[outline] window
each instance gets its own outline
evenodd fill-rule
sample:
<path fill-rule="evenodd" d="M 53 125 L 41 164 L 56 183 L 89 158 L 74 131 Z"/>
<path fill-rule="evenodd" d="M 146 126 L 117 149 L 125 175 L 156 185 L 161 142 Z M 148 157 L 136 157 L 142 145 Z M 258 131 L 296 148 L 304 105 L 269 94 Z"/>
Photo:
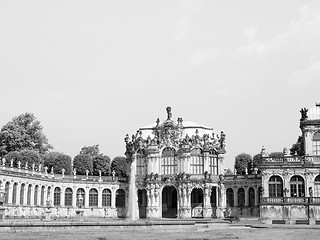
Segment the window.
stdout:
<path fill-rule="evenodd" d="M 314 134 L 313 137 L 313 155 L 316 156 L 320 156 L 320 132 L 318 132 Z"/>
<path fill-rule="evenodd" d="M 248 192 L 249 196 L 249 207 L 254 207 L 255 205 L 255 192 L 253 188 L 251 187 L 250 187 Z"/>
<path fill-rule="evenodd" d="M 191 155 L 191 165 L 190 163 L 191 169 L 191 173 L 194 174 L 203 174 L 203 159 L 201 151 L 201 149 L 193 149 L 191 152 L 190 157 Z"/>
<path fill-rule="evenodd" d="M 162 165 L 161 163 L 162 170 L 162 174 L 175 174 L 177 171 L 177 161 L 175 157 L 175 150 L 172 148 L 165 148 L 162 153 Z"/>
<path fill-rule="evenodd" d="M 290 180 L 290 189 L 291 197 L 303 197 L 305 196 L 304 187 L 304 179 L 300 176 L 293 176 Z"/>
<path fill-rule="evenodd" d="M 137 156 L 137 170 L 136 175 L 138 175 L 142 176 L 146 174 L 147 173 L 146 160 L 145 155 L 143 150 L 139 150 Z"/>
<path fill-rule="evenodd" d="M 42 186 L 41 189 L 41 201 L 40 199 L 41 203 L 40 202 L 41 206 L 44 206 L 45 205 L 45 201 L 44 196 L 45 186 Z"/>
<path fill-rule="evenodd" d="M 72 204 L 73 192 L 71 188 L 66 188 L 65 193 L 65 206 L 72 206 Z"/>
<path fill-rule="evenodd" d="M 24 195 L 25 189 L 25 185 L 24 182 L 21 186 L 20 191 L 20 204 L 23 205 L 24 203 Z"/>
<path fill-rule="evenodd" d="M 5 203 L 8 204 L 9 194 L 8 195 L 9 191 L 10 182 L 6 182 L 5 186 L 5 190 L 7 194 L 5 194 Z"/>
<path fill-rule="evenodd" d="M 281 177 L 279 176 L 271 176 L 269 180 L 269 197 L 283 197 L 283 181 Z"/>
<path fill-rule="evenodd" d="M 16 183 L 14 183 L 13 187 L 12 204 L 15 205 L 17 204 L 17 188 L 18 184 Z"/>
<path fill-rule="evenodd" d="M 320 175 L 319 175 L 315 178 L 314 185 L 314 197 L 320 197 Z"/>
<path fill-rule="evenodd" d="M 83 188 L 79 188 L 77 191 L 77 196 L 76 194 L 77 200 L 77 204 L 79 207 L 79 195 L 81 195 L 83 199 L 82 205 L 84 206 L 85 204 L 85 192 Z"/>
<path fill-rule="evenodd" d="M 28 185 L 27 198 L 27 205 L 31 205 L 31 193 L 32 185 L 30 184 Z"/>
<path fill-rule="evenodd" d="M 35 186 L 34 197 L 34 204 L 35 206 L 38 205 L 38 194 L 39 186 L 37 185 Z"/>
<path fill-rule="evenodd" d="M 89 206 L 98 206 L 98 192 L 97 190 L 93 188 L 94 189 L 90 189 L 89 194 Z"/>
<path fill-rule="evenodd" d="M 61 193 L 61 189 L 58 187 L 57 186 L 54 190 L 54 201 L 53 205 L 56 206 L 60 206 Z"/>
<path fill-rule="evenodd" d="M 111 190 L 108 189 L 104 189 L 102 193 L 102 206 L 105 207 L 110 207 L 111 205 Z"/>
<path fill-rule="evenodd" d="M 216 152 L 210 152 L 209 157 L 209 168 L 210 174 L 214 175 L 218 175 L 218 159 L 215 153 Z"/>
<path fill-rule="evenodd" d="M 232 188 L 228 188 L 226 191 L 227 205 L 227 207 L 233 207 L 234 205 L 234 192 Z"/>
<path fill-rule="evenodd" d="M 125 191 L 122 189 L 118 189 L 116 192 L 116 207 L 125 207 Z"/>
<path fill-rule="evenodd" d="M 239 188 L 238 191 L 238 206 L 240 207 L 244 207 L 245 205 L 245 192 L 243 188 Z"/>

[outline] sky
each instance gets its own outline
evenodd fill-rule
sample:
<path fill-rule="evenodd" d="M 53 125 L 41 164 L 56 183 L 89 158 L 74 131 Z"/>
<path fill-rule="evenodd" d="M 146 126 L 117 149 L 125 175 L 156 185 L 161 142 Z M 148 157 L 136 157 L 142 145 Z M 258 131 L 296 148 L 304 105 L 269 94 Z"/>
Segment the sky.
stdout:
<path fill-rule="evenodd" d="M 311 108 L 320 98 L 320 1 L 285 0 L 251 1 L 247 0 L 207 1 L 119 1 L 77 0 L 33 1 L 0 1 L 0 100 L 1 108 L 0 123 L 1 127 L 18 115 L 28 112 L 33 113 L 43 126 L 43 130 L 54 150 L 75 157 L 82 147 L 99 144 L 101 153 L 112 157 L 123 156 L 125 151 L 124 136 L 134 134 L 138 128 L 154 123 L 158 117 L 162 120 L 166 119 L 166 107 L 171 106 L 173 119 L 181 117 L 186 121 L 193 121 L 213 128 L 216 133 L 226 132 L 226 143 L 225 168 L 233 168 L 235 155 L 245 152 L 254 155 L 259 153 L 263 145 L 267 152 L 282 151 L 283 147 L 290 148 L 300 134 L 299 123 L 301 107 Z"/>

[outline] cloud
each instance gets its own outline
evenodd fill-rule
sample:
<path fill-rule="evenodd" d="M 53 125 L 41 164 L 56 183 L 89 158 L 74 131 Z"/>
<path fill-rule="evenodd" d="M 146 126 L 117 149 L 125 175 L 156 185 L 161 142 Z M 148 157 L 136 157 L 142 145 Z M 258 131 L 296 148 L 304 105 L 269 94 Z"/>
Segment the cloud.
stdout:
<path fill-rule="evenodd" d="M 179 43 L 180 42 L 187 37 L 189 30 L 193 20 L 200 10 L 201 6 L 198 2 L 190 0 L 186 0 L 188 1 L 181 1 L 180 4 L 180 13 L 177 21 L 175 25 L 175 31 L 173 37 L 175 43 Z"/>
<path fill-rule="evenodd" d="M 286 29 L 282 32 L 277 34 L 272 38 L 268 41 L 263 41 L 258 38 L 258 29 L 254 28 L 249 28 L 245 29 L 243 34 L 245 41 L 245 43 L 237 47 L 236 52 L 239 54 L 257 54 L 257 55 L 270 53 L 270 52 L 285 48 L 301 53 L 309 53 L 313 52 L 315 48 L 319 51 L 320 33 L 320 6 L 319 2 L 312 2 L 314 3 L 307 4 L 302 7 L 299 12 L 299 18 L 296 20 L 291 22 Z"/>
<path fill-rule="evenodd" d="M 303 68 L 299 70 L 296 70 L 291 74 L 285 77 L 289 86 L 294 87 L 302 87 L 306 85 L 310 84 L 314 82 L 319 81 L 320 75 L 320 59 L 319 59 L 315 61 L 310 63 L 310 64 Z"/>
<path fill-rule="evenodd" d="M 193 55 L 188 58 L 188 62 L 194 65 L 201 65 L 205 63 L 211 59 L 217 56 L 220 50 L 220 48 L 218 47 L 213 47 L 215 48 L 211 48 L 206 51 L 196 51 Z"/>

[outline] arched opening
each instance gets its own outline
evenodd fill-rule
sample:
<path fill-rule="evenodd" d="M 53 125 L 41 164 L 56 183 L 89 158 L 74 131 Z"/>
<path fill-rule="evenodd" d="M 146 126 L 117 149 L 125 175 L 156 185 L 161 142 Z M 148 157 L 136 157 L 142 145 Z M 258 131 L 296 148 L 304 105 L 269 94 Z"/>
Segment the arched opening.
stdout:
<path fill-rule="evenodd" d="M 139 214 L 139 218 L 146 218 L 146 214 L 147 200 L 147 193 L 145 189 L 138 189 L 138 200 Z"/>
<path fill-rule="evenodd" d="M 249 199 L 248 198 L 249 202 L 249 212 L 250 216 L 255 216 L 255 191 L 253 187 L 250 187 L 248 191 Z"/>
<path fill-rule="evenodd" d="M 147 169 L 146 162 L 145 151 L 141 149 L 137 152 L 137 158 L 136 162 L 137 160 L 136 169 L 136 175 L 141 176 L 143 176 L 147 174 Z"/>
<path fill-rule="evenodd" d="M 56 206 L 60 206 L 61 202 L 61 189 L 58 187 L 57 186 L 54 190 L 54 201 L 53 205 Z"/>
<path fill-rule="evenodd" d="M 37 206 L 39 205 L 38 201 L 38 197 L 39 187 L 38 185 L 35 186 L 34 195 L 34 205 Z"/>
<path fill-rule="evenodd" d="M 45 205 L 45 201 L 44 197 L 46 196 L 44 196 L 45 192 L 45 186 L 42 186 L 41 189 L 41 201 L 40 199 L 41 203 L 41 206 L 44 206 Z"/>
<path fill-rule="evenodd" d="M 217 196 L 217 187 L 212 187 L 211 191 L 210 202 L 212 210 L 212 215 L 213 217 L 217 217 L 216 214 L 216 210 L 218 205 Z"/>
<path fill-rule="evenodd" d="M 305 192 L 304 181 L 303 177 L 296 175 L 292 177 L 291 176 L 290 183 L 290 196 L 293 197 L 303 197 L 305 196 Z"/>
<path fill-rule="evenodd" d="M 18 183 L 14 183 L 13 187 L 12 202 L 13 205 L 17 205 L 17 189 Z"/>
<path fill-rule="evenodd" d="M 8 194 L 5 194 L 5 203 L 8 204 L 9 196 L 8 192 L 9 193 L 10 182 L 6 182 L 5 187 L 5 192 Z"/>
<path fill-rule="evenodd" d="M 244 207 L 245 205 L 245 192 L 243 188 L 239 188 L 238 191 L 238 207 Z"/>
<path fill-rule="evenodd" d="M 111 207 L 111 190 L 109 189 L 104 189 L 102 192 L 102 206 L 105 207 Z"/>
<path fill-rule="evenodd" d="M 70 188 L 66 188 L 65 191 L 65 201 L 64 205 L 67 206 L 72 206 L 73 192 L 74 191 Z"/>
<path fill-rule="evenodd" d="M 116 205 L 118 217 L 125 217 L 125 201 L 126 203 L 125 191 L 122 189 L 118 189 L 116 192 Z"/>
<path fill-rule="evenodd" d="M 194 188 L 191 193 L 191 203 L 192 213 L 192 217 L 197 218 L 202 218 L 203 216 L 203 190 L 200 188 Z"/>
<path fill-rule="evenodd" d="M 314 197 L 320 197 L 320 175 L 319 175 L 315 178 L 314 183 Z"/>
<path fill-rule="evenodd" d="M 27 205 L 30 206 L 31 204 L 31 195 L 32 185 L 30 184 L 28 185 L 27 196 Z"/>
<path fill-rule="evenodd" d="M 201 149 L 197 148 L 195 149 L 193 149 L 190 154 L 190 161 L 191 174 L 203 174 L 203 169 L 204 161 L 202 155 Z"/>
<path fill-rule="evenodd" d="M 25 204 L 24 199 L 25 187 L 25 183 L 22 183 L 20 189 L 20 205 L 24 205 Z"/>
<path fill-rule="evenodd" d="M 283 181 L 281 177 L 279 176 L 271 176 L 269 180 L 269 197 L 283 197 Z"/>
<path fill-rule="evenodd" d="M 79 188 L 77 191 L 76 195 L 77 201 L 77 203 L 78 207 L 80 203 L 79 200 L 79 194 L 82 198 L 82 206 L 85 206 L 85 200 L 86 202 L 85 195 L 85 190 L 83 188 Z"/>
<path fill-rule="evenodd" d="M 177 191 L 175 187 L 171 186 L 165 186 L 162 191 L 162 217 L 165 218 L 176 218 L 177 216 Z"/>
<path fill-rule="evenodd" d="M 234 192 L 232 188 L 228 188 L 226 191 L 226 195 L 227 207 L 234 207 Z"/>
<path fill-rule="evenodd" d="M 98 205 L 98 191 L 96 189 L 92 188 L 91 190 L 90 188 L 89 195 L 89 206 L 92 207 L 97 207 Z"/>

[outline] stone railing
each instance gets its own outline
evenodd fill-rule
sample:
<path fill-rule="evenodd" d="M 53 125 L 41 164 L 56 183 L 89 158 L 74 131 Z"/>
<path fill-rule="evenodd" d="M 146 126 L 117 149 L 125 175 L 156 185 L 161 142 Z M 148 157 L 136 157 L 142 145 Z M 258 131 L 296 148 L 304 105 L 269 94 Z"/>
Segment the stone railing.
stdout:
<path fill-rule="evenodd" d="M 310 205 L 308 204 L 316 205 L 320 205 L 320 197 L 262 197 L 261 200 L 261 205 Z"/>
<path fill-rule="evenodd" d="M 293 156 L 289 155 L 291 156 L 277 157 L 263 157 L 265 165 L 266 164 L 278 164 L 295 163 L 301 163 L 299 164 L 309 163 L 320 164 L 320 156 Z"/>

